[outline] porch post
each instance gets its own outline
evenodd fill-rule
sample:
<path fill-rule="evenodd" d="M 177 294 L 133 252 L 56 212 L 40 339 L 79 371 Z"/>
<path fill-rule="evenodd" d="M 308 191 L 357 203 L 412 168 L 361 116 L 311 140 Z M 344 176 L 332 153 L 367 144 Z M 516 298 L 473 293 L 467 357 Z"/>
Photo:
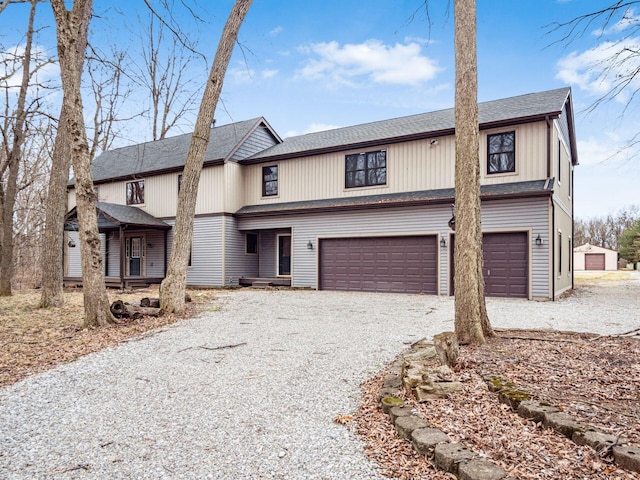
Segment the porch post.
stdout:
<path fill-rule="evenodd" d="M 120 242 L 120 278 L 121 290 L 125 289 L 124 273 L 125 271 L 125 257 L 126 253 L 125 246 L 125 242 L 122 225 L 119 226 Z"/>
<path fill-rule="evenodd" d="M 164 232 L 164 278 L 166 278 L 167 272 L 168 254 L 167 256 L 168 238 L 168 230 L 165 229 Z"/>

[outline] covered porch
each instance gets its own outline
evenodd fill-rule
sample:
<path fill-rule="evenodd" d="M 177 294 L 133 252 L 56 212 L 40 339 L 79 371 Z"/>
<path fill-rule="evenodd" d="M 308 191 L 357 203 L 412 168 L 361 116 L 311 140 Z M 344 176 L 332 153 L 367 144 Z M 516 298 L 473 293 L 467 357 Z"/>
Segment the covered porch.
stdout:
<path fill-rule="evenodd" d="M 252 264 L 238 280 L 239 286 L 250 286 L 256 288 L 263 288 L 273 286 L 291 286 L 292 282 L 292 230 L 288 229 L 272 229 L 244 231 L 245 239 L 245 256 L 250 258 Z"/>
<path fill-rule="evenodd" d="M 160 283 L 166 277 L 168 244 L 168 233 L 172 227 L 163 221 L 158 219 L 136 207 L 99 202 L 96 204 L 106 287 L 122 288 L 142 287 Z M 66 240 L 65 245 L 65 285 L 82 285 L 82 280 L 77 215 L 76 207 L 67 214 L 65 221 Z"/>

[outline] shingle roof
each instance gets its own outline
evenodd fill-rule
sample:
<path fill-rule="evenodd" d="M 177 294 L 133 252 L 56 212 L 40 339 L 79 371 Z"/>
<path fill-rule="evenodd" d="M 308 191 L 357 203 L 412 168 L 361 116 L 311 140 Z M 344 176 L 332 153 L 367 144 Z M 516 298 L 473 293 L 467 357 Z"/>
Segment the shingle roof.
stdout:
<path fill-rule="evenodd" d="M 147 174 L 147 173 L 180 167 L 184 165 L 190 144 L 192 134 L 191 133 L 130 146 L 107 151 L 95 158 L 92 165 L 93 182 L 109 179 Z M 205 155 L 205 162 L 226 159 L 232 154 L 239 144 L 254 127 L 265 119 L 261 117 L 226 125 L 212 128 L 210 140 Z"/>
<path fill-rule="evenodd" d="M 246 206 L 237 211 L 235 215 L 240 217 L 247 216 L 263 216 L 302 213 L 307 213 L 320 210 L 348 208 L 348 209 L 361 208 L 390 207 L 411 204 L 450 203 L 454 200 L 454 188 L 444 189 L 351 197 L 280 203 L 263 204 Z M 553 180 L 538 180 L 534 181 L 487 185 L 481 186 L 481 195 L 482 199 L 523 196 L 549 195 L 553 193 Z"/>
<path fill-rule="evenodd" d="M 437 111 L 330 130 L 287 138 L 282 142 L 250 157 L 240 163 L 250 163 L 275 157 L 284 157 L 301 153 L 368 143 L 393 139 L 400 139 L 417 135 L 454 130 L 454 108 Z M 481 126 L 496 123 L 520 119 L 521 120 L 560 114 L 570 94 L 570 88 L 561 88 L 554 90 L 529 94 L 487 102 L 479 103 L 479 122 Z"/>
<path fill-rule="evenodd" d="M 172 227 L 163 221 L 156 218 L 139 208 L 127 205 L 121 205 L 102 202 L 97 202 L 96 206 L 98 217 L 98 226 L 100 231 L 114 229 L 124 225 L 131 226 L 158 229 L 169 229 Z M 65 222 L 65 230 L 77 230 L 77 224 L 76 209 L 74 208 L 67 215 Z"/>

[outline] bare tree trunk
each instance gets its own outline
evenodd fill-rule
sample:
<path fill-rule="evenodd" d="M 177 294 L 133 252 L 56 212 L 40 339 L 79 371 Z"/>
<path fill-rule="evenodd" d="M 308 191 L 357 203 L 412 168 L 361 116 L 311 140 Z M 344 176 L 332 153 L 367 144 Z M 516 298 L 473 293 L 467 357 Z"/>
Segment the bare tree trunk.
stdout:
<path fill-rule="evenodd" d="M 0 296 L 10 296 L 12 292 L 12 283 L 14 272 L 14 241 L 13 237 L 14 213 L 17 191 L 17 184 L 22 152 L 22 146 L 24 142 L 27 112 L 25 105 L 31 72 L 31 53 L 34 31 L 33 27 L 37 4 L 37 0 L 32 0 L 26 39 L 25 52 L 22 61 L 22 78 L 15 114 L 15 118 L 12 147 L 8 154 L 8 173 L 2 208 L 2 250 L 0 256 Z"/>
<path fill-rule="evenodd" d="M 476 9 L 475 0 L 454 0 L 456 79 L 455 102 L 455 141 L 456 153 L 455 176 L 455 207 L 456 227 L 454 288 L 455 292 L 455 331 L 460 343 L 476 343 L 481 344 L 485 342 L 484 332 L 492 334 L 485 306 L 482 267 L 482 242 L 480 196 L 479 135 L 477 92 L 476 23 Z"/>
<path fill-rule="evenodd" d="M 42 292 L 40 302 L 40 308 L 60 307 L 64 304 L 63 287 L 64 270 L 63 261 L 64 217 L 66 212 L 67 198 L 67 185 L 69 174 L 71 152 L 66 131 L 66 114 L 63 106 L 61 111 L 54 145 L 46 206 L 46 213 L 45 228 L 42 246 Z"/>
<path fill-rule="evenodd" d="M 236 0 L 225 25 L 202 99 L 183 173 L 183 178 L 179 195 L 171 257 L 166 278 L 161 282 L 160 297 L 161 308 L 167 313 L 181 313 L 185 307 L 186 276 L 189 256 L 191 248 L 197 191 L 205 153 L 209 141 L 211 126 L 227 68 L 240 27 L 253 0 Z"/>
<path fill-rule="evenodd" d="M 67 140 L 71 153 L 74 171 L 80 243 L 85 315 L 83 327 L 90 327 L 116 322 L 110 311 L 104 280 L 96 208 L 96 198 L 91 175 L 91 162 L 83 115 L 83 108 L 80 88 L 87 38 L 87 32 L 91 16 L 92 0 L 75 0 L 71 10 L 66 9 L 64 0 L 51 0 L 51 5 L 56 21 L 59 59 L 63 89 L 63 102 L 65 126 L 61 131 L 68 136 Z"/>

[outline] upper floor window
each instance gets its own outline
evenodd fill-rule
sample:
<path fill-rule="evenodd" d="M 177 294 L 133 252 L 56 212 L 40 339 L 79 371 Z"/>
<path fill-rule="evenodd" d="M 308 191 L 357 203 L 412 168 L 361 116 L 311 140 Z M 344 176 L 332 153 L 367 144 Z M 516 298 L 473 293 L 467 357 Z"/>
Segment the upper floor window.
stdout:
<path fill-rule="evenodd" d="M 487 174 L 515 172 L 515 131 L 496 134 L 491 134 L 487 136 L 488 153 L 487 158 Z"/>
<path fill-rule="evenodd" d="M 178 194 L 180 191 L 183 178 L 183 174 L 179 174 L 178 177 Z"/>
<path fill-rule="evenodd" d="M 144 180 L 137 180 L 139 181 L 128 182 L 126 185 L 126 200 L 127 205 L 144 204 Z"/>
<path fill-rule="evenodd" d="M 559 139 L 558 144 L 558 159 L 557 166 L 558 164 L 557 179 L 558 183 L 561 183 L 562 177 L 562 143 Z"/>
<path fill-rule="evenodd" d="M 274 196 L 278 195 L 278 166 L 277 165 L 273 166 L 262 167 L 262 196 Z"/>
<path fill-rule="evenodd" d="M 345 168 L 345 187 L 349 188 L 371 186 L 382 185 L 386 185 L 387 177 L 387 158 L 385 150 L 379 150 L 370 152 L 346 155 Z"/>

